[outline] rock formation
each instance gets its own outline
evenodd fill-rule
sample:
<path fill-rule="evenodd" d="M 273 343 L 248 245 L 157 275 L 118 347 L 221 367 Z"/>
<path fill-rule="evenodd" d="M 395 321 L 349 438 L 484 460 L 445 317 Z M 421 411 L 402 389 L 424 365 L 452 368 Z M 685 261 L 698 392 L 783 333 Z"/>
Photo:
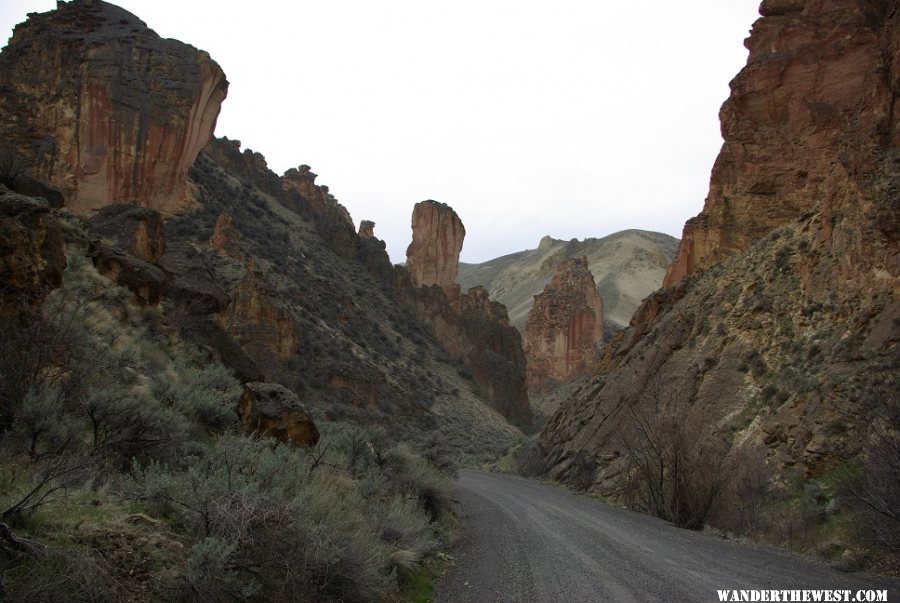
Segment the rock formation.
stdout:
<path fill-rule="evenodd" d="M 125 204 L 113 204 L 105 207 L 87 221 L 91 233 L 108 240 L 124 251 L 145 262 L 154 263 L 165 253 L 165 238 L 163 221 L 159 212 L 148 208 L 140 208 Z"/>
<path fill-rule="evenodd" d="M 534 296 L 540 293 L 552 279 L 559 264 L 571 258 L 587 257 L 589 270 L 596 276 L 597 290 L 604 302 L 605 337 L 609 337 L 616 331 L 627 327 L 633 314 L 642 301 L 661 286 L 667 268 L 674 259 L 679 240 L 666 234 L 637 230 L 626 230 L 599 238 L 562 240 L 544 236 L 536 248 L 520 251 L 478 264 L 460 263 L 459 282 L 463 291 L 478 284 L 488 289 L 492 299 L 507 306 L 511 324 L 524 334 L 526 321 L 533 304 Z"/>
<path fill-rule="evenodd" d="M 482 287 L 474 287 L 462 295 L 456 282 L 459 255 L 465 234 L 464 226 L 455 211 L 445 204 L 429 200 L 417 204 L 412 215 L 413 239 L 407 251 L 408 284 L 412 289 L 412 303 L 418 317 L 429 326 L 451 356 L 463 362 L 489 403 L 514 424 L 525 430 L 533 429 L 533 419 L 525 382 L 525 359 L 520 333 L 510 325 L 506 306 L 490 300 L 487 290 Z M 402 291 L 407 285 L 398 282 L 397 287 Z"/>
<path fill-rule="evenodd" d="M 238 411 L 245 429 L 264 437 L 270 437 L 295 446 L 313 446 L 319 441 L 319 433 L 310 413 L 293 392 L 281 385 L 270 383 L 252 382 L 245 384 Z"/>
<path fill-rule="evenodd" d="M 414 285 L 420 287 L 438 285 L 452 301 L 459 293 L 457 279 L 460 253 L 465 235 L 465 229 L 458 215 L 448 205 L 431 200 L 426 200 L 415 205 L 412 218 L 413 239 L 407 250 L 407 265 Z"/>
<path fill-rule="evenodd" d="M 900 369 L 900 244 L 897 200 L 900 189 L 900 14 L 895 3 L 810 0 L 804 2 L 766 1 L 749 41 L 748 65 L 732 83 L 732 95 L 720 113 L 726 141 L 714 167 L 705 212 L 687 223 L 678 258 L 666 278 L 668 287 L 649 297 L 634 315 L 630 327 L 606 347 L 595 378 L 563 404 L 542 433 L 550 476 L 585 482 L 607 494 L 613 494 L 626 462 L 624 439 L 643 412 L 697 420 L 690 433 L 720 436 L 733 466 L 778 496 L 795 484 L 829 475 L 838 467 L 863 459 L 873 411 L 881 401 L 870 393 L 890 385 Z"/>
<path fill-rule="evenodd" d="M 597 347 L 604 335 L 603 301 L 597 292 L 594 278 L 589 269 L 586 257 L 570 259 L 558 265 L 555 276 L 542 292 L 534 297 L 534 304 L 525 326 L 525 353 L 527 361 L 527 377 L 529 390 L 539 390 L 549 383 L 561 382 L 590 373 L 596 361 Z"/>
<path fill-rule="evenodd" d="M 375 222 L 368 220 L 364 220 L 360 222 L 358 236 L 362 239 L 370 239 L 374 237 L 374 232 Z"/>
<path fill-rule="evenodd" d="M 760 7 L 764 18 L 757 22 L 745 44 L 750 51 L 747 65 L 731 83 L 731 95 L 721 108 L 720 117 L 724 143 L 711 173 L 709 193 L 702 212 L 686 223 L 678 254 L 667 273 L 664 286 L 672 286 L 685 276 L 713 265 L 742 250 L 777 227 L 792 222 L 835 191 L 839 180 L 873 173 L 883 147 L 898 144 L 897 123 L 900 113 L 896 91 L 900 70 L 897 61 L 896 5 L 890 2 L 839 2 L 840 9 L 823 0 L 791 1 L 766 0 Z"/>
<path fill-rule="evenodd" d="M 165 214 L 179 213 L 192 201 L 186 174 L 211 136 L 228 86 L 222 70 L 207 54 L 178 41 L 162 39 L 135 16 L 106 2 L 78 0 L 60 3 L 55 11 L 33 15 L 17 28 L 0 58 L 0 133 L 37 175 L 62 189 L 66 207 L 85 215 L 111 203 L 124 202 L 155 208 Z"/>
<path fill-rule="evenodd" d="M 290 308 L 262 274 L 261 275 L 251 263 L 244 276 L 230 292 L 230 304 L 218 314 L 218 320 L 223 329 L 227 333 L 254 358 L 263 358 L 273 356 L 284 361 L 296 353 L 301 340 Z"/>
<path fill-rule="evenodd" d="M 34 198 L 0 190 L 0 312 L 17 312 L 23 302 L 37 303 L 46 292 L 61 283 L 62 273 L 67 264 L 62 229 L 47 202 L 43 199 Z"/>

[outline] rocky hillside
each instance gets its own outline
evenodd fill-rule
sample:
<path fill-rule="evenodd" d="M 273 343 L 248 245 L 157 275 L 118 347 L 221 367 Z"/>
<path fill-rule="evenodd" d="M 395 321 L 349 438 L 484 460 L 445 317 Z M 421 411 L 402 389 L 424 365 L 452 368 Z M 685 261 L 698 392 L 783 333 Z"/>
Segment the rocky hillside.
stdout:
<path fill-rule="evenodd" d="M 702 214 L 687 222 L 677 258 L 665 278 L 668 286 L 643 302 L 626 330 L 607 347 L 594 379 L 563 404 L 541 435 L 551 476 L 589 487 L 690 527 L 711 521 L 723 527 L 852 561 L 868 556 L 876 565 L 889 558 L 871 551 L 895 550 L 900 531 L 890 518 L 894 507 L 855 506 L 854 501 L 896 500 L 897 465 L 883 460 L 896 428 L 900 330 L 900 111 L 900 12 L 895 2 L 766 1 L 746 43 L 750 51 L 747 65 L 731 84 L 732 92 L 721 113 L 725 142 L 713 169 L 709 196 Z M 668 462 L 690 467 L 687 473 L 675 474 Z M 655 465 L 665 470 L 651 480 Z"/>
<path fill-rule="evenodd" d="M 241 381 L 274 381 L 288 386 L 323 419 L 382 425 L 396 437 L 424 440 L 435 429 L 462 452 L 502 448 L 517 432 L 497 410 L 524 426 L 530 425 L 521 341 L 491 335 L 493 326 L 503 329 L 499 310 L 468 304 L 470 317 L 430 323 L 426 315 L 450 316 L 450 297 L 436 298 L 417 277 L 452 269 L 454 281 L 456 260 L 426 253 L 416 257 L 415 274 L 391 264 L 371 225 L 360 237 L 348 212 L 305 164 L 280 176 L 269 170 L 262 154 L 240 149 L 240 142 L 210 138 L 228 82 L 207 54 L 178 41 L 161 39 L 135 16 L 100 0 L 60 3 L 58 10 L 34 15 L 19 27 L 0 57 L 0 135 L 4 136 L 3 180 L 20 192 L 37 192 L 83 217 L 92 240 L 88 252 L 97 269 L 120 285 L 131 289 L 138 303 L 161 308 L 168 322 L 235 372 Z M 437 341 L 450 321 L 457 343 Z M 522 370 L 501 367 L 507 354 Z M 22 239 L 21 254 L 39 244 Z M 422 241 L 415 229 L 413 247 Z"/>
<path fill-rule="evenodd" d="M 507 306 L 511 323 L 522 332 L 535 295 L 541 292 L 554 276 L 557 265 L 568 259 L 585 256 L 588 260 L 588 267 L 595 277 L 598 291 L 604 301 L 604 315 L 613 331 L 627 326 L 633 312 L 644 298 L 660 286 L 667 267 L 674 257 L 678 240 L 667 235 L 637 230 L 628 230 L 598 239 L 590 239 L 565 241 L 544 237 L 536 249 L 522 251 L 478 264 L 460 264 L 459 281 L 463 289 L 477 285 L 485 287 L 493 299 Z"/>

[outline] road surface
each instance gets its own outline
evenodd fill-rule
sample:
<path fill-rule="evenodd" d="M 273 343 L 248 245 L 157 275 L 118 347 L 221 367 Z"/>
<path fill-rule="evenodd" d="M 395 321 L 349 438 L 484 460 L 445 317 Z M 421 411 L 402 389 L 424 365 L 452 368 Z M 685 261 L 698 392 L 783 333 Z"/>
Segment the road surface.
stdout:
<path fill-rule="evenodd" d="M 455 489 L 466 525 L 452 552 L 453 562 L 448 574 L 436 583 L 435 601 L 442 603 L 625 601 L 718 601 L 718 589 L 850 589 L 853 597 L 858 590 L 887 590 L 888 601 L 900 601 L 900 580 L 837 572 L 823 562 L 766 547 L 746 545 L 679 528 L 655 518 L 612 507 L 590 498 L 574 495 L 562 489 L 513 476 L 462 470 Z"/>

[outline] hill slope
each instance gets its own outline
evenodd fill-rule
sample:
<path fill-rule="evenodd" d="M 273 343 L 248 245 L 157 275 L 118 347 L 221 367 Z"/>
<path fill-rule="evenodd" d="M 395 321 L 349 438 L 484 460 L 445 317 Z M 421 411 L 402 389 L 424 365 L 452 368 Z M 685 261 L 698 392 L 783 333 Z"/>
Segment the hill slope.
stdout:
<path fill-rule="evenodd" d="M 535 295 L 541 292 L 553 277 L 557 265 L 567 259 L 584 256 L 588 257 L 588 266 L 595 278 L 598 291 L 603 298 L 605 318 L 619 328 L 627 326 L 632 314 L 644 298 L 661 285 L 667 267 L 674 258 L 678 240 L 668 235 L 638 230 L 627 230 L 596 239 L 566 241 L 544 237 L 536 249 L 518 252 L 478 264 L 460 264 L 459 281 L 463 289 L 478 285 L 484 286 L 490 294 L 491 298 L 507 306 L 511 323 L 522 332 Z"/>

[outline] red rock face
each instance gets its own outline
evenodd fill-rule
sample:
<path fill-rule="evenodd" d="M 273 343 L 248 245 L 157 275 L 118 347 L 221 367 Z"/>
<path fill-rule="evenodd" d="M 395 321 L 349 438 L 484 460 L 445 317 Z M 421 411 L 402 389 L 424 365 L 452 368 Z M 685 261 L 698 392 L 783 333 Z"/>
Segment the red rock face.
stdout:
<path fill-rule="evenodd" d="M 162 39 L 135 16 L 106 2 L 78 0 L 60 4 L 57 10 L 32 16 L 18 27 L 0 58 L 0 131 L 35 170 L 35 174 L 62 189 L 66 206 L 83 215 L 115 202 L 128 202 L 157 209 L 166 215 L 178 213 L 192 202 L 186 174 L 204 145 L 210 140 L 228 85 L 222 70 L 207 54 L 179 41 Z"/>
<path fill-rule="evenodd" d="M 664 281 L 667 287 L 699 269 L 706 268 L 742 250 L 777 227 L 793 222 L 836 189 L 835 172 L 845 173 L 844 180 L 873 172 L 880 149 L 900 143 L 898 136 L 900 72 L 898 30 L 889 17 L 893 2 L 859 2 L 848 0 L 766 0 L 760 8 L 765 18 L 758 20 L 745 44 L 750 51 L 747 65 L 731 83 L 731 94 L 719 113 L 725 142 L 712 170 L 709 193 L 702 213 L 686 223 L 679 252 Z"/>
<path fill-rule="evenodd" d="M 407 265 L 414 285 L 421 287 L 436 285 L 442 288 L 449 299 L 454 299 L 460 294 L 457 282 L 459 257 L 465 235 L 465 229 L 459 217 L 454 210 L 445 204 L 429 200 L 418 203 L 414 208 L 412 219 L 413 240 L 407 250 Z"/>
<path fill-rule="evenodd" d="M 562 382 L 577 376 L 589 374 L 596 360 L 597 346 L 603 335 L 603 302 L 596 289 L 595 281 L 588 267 L 586 257 L 569 259 L 558 266 L 554 277 L 541 294 L 534 296 L 534 305 L 528 317 L 525 330 L 525 350 L 529 388 L 540 389 L 550 381 Z"/>

